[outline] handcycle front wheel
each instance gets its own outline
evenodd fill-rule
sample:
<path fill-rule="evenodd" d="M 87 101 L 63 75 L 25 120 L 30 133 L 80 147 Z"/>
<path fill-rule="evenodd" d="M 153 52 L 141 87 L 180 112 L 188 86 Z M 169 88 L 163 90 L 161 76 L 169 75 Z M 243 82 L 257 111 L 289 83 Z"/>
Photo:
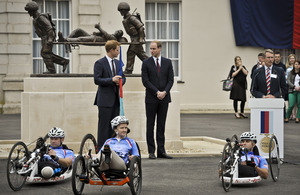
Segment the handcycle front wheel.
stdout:
<path fill-rule="evenodd" d="M 139 157 L 135 156 L 131 159 L 130 163 L 129 168 L 130 166 L 129 177 L 129 184 L 132 194 L 133 195 L 140 195 L 142 187 L 142 173 L 141 164 L 141 160 Z"/>
<path fill-rule="evenodd" d="M 270 140 L 269 147 L 269 169 L 271 173 L 271 176 L 274 182 L 277 182 L 279 178 L 280 166 L 280 162 L 279 147 L 277 139 L 275 135 L 273 135 Z"/>
<path fill-rule="evenodd" d="M 92 134 L 89 134 L 85 135 L 81 142 L 79 155 L 82 155 L 83 156 L 89 153 L 89 150 L 91 150 L 91 154 L 97 154 L 99 149 L 97 149 L 97 144 L 96 140 Z"/>
<path fill-rule="evenodd" d="M 222 184 L 225 191 L 228 192 L 232 184 L 232 180 L 233 176 L 230 172 L 231 172 L 231 168 L 233 161 L 233 157 L 231 143 L 226 143 L 223 150 L 222 154 L 221 167 L 221 174 Z M 225 178 L 226 176 L 226 180 Z"/>
<path fill-rule="evenodd" d="M 17 143 L 13 145 L 12 149 L 11 149 L 8 157 L 7 168 L 7 177 L 8 183 L 11 189 L 15 191 L 17 191 L 21 189 L 24 185 L 27 177 L 29 173 L 25 174 L 19 174 L 18 172 L 23 169 L 23 165 L 28 161 L 29 157 L 28 149 L 24 142 L 17 142 Z"/>
<path fill-rule="evenodd" d="M 74 162 L 72 172 L 72 188 L 73 192 L 75 195 L 79 195 L 82 194 L 84 187 L 85 183 L 82 181 L 80 181 L 80 178 L 83 178 L 83 176 L 87 176 L 87 172 L 85 166 L 85 161 L 83 156 L 79 155 L 80 156 L 77 156 Z"/>

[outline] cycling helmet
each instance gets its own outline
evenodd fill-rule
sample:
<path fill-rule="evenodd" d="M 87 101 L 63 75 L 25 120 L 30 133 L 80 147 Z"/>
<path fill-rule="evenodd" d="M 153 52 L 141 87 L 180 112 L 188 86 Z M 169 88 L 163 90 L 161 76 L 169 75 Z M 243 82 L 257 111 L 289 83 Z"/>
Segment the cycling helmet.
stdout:
<path fill-rule="evenodd" d="M 129 120 L 124 116 L 116 116 L 115 118 L 111 120 L 111 125 L 112 129 L 113 129 L 119 125 L 122 124 L 127 124 L 127 125 L 129 124 Z"/>
<path fill-rule="evenodd" d="M 62 129 L 57 127 L 53 127 L 49 132 L 48 135 L 50 138 L 53 137 L 57 137 L 64 138 L 65 137 L 64 130 L 62 130 Z"/>
<path fill-rule="evenodd" d="M 257 142 L 257 138 L 255 134 L 251 132 L 245 132 L 240 135 L 240 139 L 241 141 L 246 139 L 254 141 L 256 143 Z"/>

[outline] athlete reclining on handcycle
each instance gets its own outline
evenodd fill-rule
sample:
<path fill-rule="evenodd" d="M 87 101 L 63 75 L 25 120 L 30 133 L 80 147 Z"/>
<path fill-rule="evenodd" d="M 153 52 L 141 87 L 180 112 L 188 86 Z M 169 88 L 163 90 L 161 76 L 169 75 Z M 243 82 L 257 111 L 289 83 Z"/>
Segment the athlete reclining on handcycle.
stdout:
<path fill-rule="evenodd" d="M 40 174 L 45 178 L 49 178 L 53 176 L 59 175 L 69 167 L 71 166 L 73 162 L 75 157 L 73 151 L 67 148 L 63 143 L 65 137 L 64 130 L 61 129 L 57 127 L 54 127 L 49 131 L 48 136 L 50 139 L 50 145 L 48 149 L 48 153 L 44 154 L 43 158 L 39 161 L 38 167 L 39 173 Z M 43 139 L 39 139 L 37 142 L 37 146 L 39 145 L 43 145 L 44 143 Z"/>
<path fill-rule="evenodd" d="M 254 177 L 259 175 L 260 176 L 264 179 L 268 179 L 268 164 L 265 158 L 261 156 L 259 156 L 259 153 L 256 145 L 257 141 L 256 135 L 254 133 L 248 132 L 243 132 L 240 137 L 242 148 L 244 148 L 244 150 L 242 153 L 241 159 L 241 163 L 239 166 L 239 177 Z"/>
<path fill-rule="evenodd" d="M 107 140 L 106 140 L 103 146 L 99 152 L 97 156 L 100 160 L 100 169 L 101 171 L 105 171 L 109 169 L 118 170 L 126 170 L 128 162 L 135 156 L 140 156 L 139 153 L 136 142 L 134 140 L 127 137 L 129 120 L 124 116 L 116 116 L 111 122 L 112 129 L 115 131 L 116 136 L 112 136 L 114 137 Z"/>

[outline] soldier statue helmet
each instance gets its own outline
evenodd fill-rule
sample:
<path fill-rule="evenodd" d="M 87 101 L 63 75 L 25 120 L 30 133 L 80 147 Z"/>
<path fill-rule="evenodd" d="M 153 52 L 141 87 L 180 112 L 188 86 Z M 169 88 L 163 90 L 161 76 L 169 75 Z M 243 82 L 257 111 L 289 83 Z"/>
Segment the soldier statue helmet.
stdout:
<path fill-rule="evenodd" d="M 38 4 L 34 1 L 30 1 L 32 2 L 28 2 L 25 7 L 24 9 L 27 11 L 37 11 L 39 9 Z"/>
<path fill-rule="evenodd" d="M 128 3 L 126 2 L 120 2 L 118 6 L 118 11 L 125 10 L 130 11 L 130 7 Z"/>

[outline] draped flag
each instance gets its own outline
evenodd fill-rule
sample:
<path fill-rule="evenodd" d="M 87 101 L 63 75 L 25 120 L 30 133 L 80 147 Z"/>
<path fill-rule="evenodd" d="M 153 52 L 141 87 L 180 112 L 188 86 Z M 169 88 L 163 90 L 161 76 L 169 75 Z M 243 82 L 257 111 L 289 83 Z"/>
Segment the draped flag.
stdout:
<path fill-rule="evenodd" d="M 231 12 L 236 45 L 239 46 L 252 46 L 268 48 L 285 49 L 300 49 L 300 0 L 230 0 Z"/>
<path fill-rule="evenodd" d="M 259 133 L 264 134 L 273 134 L 273 111 L 261 111 L 261 132 Z"/>
<path fill-rule="evenodd" d="M 119 88 L 120 92 L 119 90 L 120 102 L 120 116 L 124 116 L 123 100 L 123 93 L 122 78 L 119 81 Z M 119 72 L 118 72 L 121 77 L 123 74 L 123 69 L 122 69 L 124 65 L 123 61 L 122 60 L 122 54 L 121 45 L 120 47 L 119 62 Z"/>

